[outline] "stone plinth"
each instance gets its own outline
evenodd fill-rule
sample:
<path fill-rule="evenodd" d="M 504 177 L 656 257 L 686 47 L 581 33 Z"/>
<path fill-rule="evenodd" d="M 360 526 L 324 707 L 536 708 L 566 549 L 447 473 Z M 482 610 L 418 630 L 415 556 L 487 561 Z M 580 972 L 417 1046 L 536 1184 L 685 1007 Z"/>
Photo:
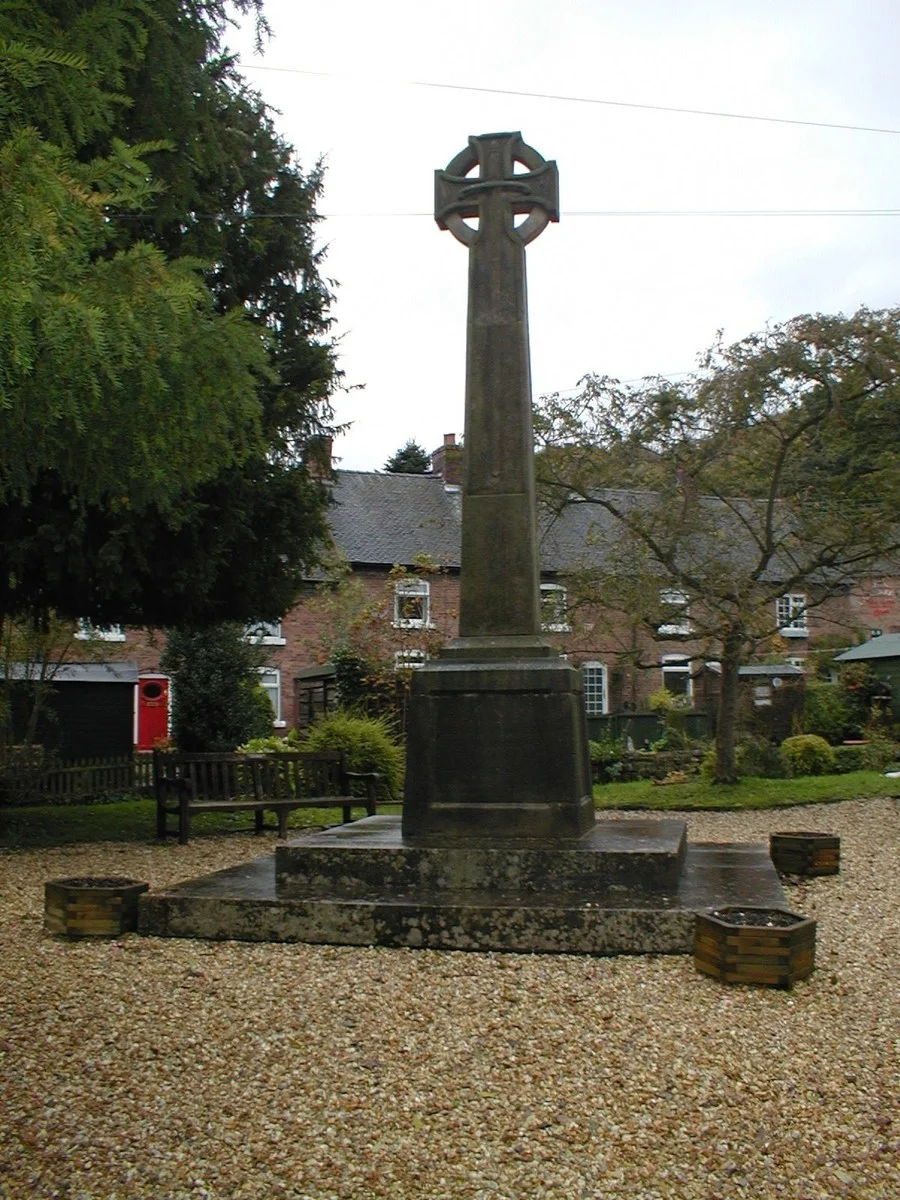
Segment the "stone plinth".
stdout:
<path fill-rule="evenodd" d="M 596 830 L 584 838 L 550 847 L 520 843 L 477 848 L 450 844 L 407 844 L 396 817 L 379 816 L 303 837 L 278 849 L 277 864 L 270 856 L 141 898 L 140 932 L 157 936 L 528 952 L 611 954 L 692 952 L 696 910 L 752 903 L 783 907 L 785 897 L 765 845 L 685 846 L 683 825 L 676 821 L 597 821 Z"/>
<path fill-rule="evenodd" d="M 555 839 L 577 837 L 594 826 L 589 757 L 580 673 L 559 657 L 473 662 L 446 657 L 423 667 L 414 674 L 408 711 L 406 776 L 403 822 L 404 836 L 452 835 L 478 840 L 486 837 Z"/>
<path fill-rule="evenodd" d="M 647 896 L 677 890 L 686 851 L 686 827 L 682 821 L 638 820 L 595 824 L 585 836 L 552 844 L 499 838 L 480 845 L 461 840 L 409 839 L 399 833 L 396 817 L 378 816 L 303 837 L 275 849 L 276 894 L 285 898 L 390 896 L 439 898 L 445 893 L 475 892 L 503 897 L 544 897 L 563 894 L 601 905 L 608 896 Z"/>

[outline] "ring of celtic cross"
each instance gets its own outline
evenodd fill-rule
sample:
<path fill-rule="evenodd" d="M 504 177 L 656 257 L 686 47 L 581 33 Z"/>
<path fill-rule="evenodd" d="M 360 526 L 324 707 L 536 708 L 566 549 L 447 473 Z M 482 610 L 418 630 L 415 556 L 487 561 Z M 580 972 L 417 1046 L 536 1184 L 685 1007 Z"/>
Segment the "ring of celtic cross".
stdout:
<path fill-rule="evenodd" d="M 557 168 L 555 162 L 546 160 L 523 141 L 519 133 L 472 136 L 469 140 L 469 146 L 454 157 L 443 171 L 435 171 L 435 218 L 440 228 L 448 230 L 463 244 L 472 245 L 478 236 L 479 230 L 467 224 L 466 219 L 481 218 L 481 204 L 492 195 L 501 195 L 508 203 L 510 232 L 525 245 L 537 237 L 550 222 L 559 220 Z M 526 219 L 518 226 L 514 225 L 513 216 L 526 214 Z M 515 174 L 516 163 L 526 167 L 527 172 Z M 481 174 L 475 176 L 469 175 L 478 166 Z"/>

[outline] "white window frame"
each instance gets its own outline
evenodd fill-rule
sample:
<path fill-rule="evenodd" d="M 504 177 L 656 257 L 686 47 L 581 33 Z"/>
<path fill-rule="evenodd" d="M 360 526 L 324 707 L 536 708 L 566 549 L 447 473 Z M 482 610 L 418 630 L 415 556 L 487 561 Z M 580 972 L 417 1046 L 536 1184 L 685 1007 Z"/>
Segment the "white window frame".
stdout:
<path fill-rule="evenodd" d="M 540 583 L 541 629 L 546 632 L 570 632 L 567 616 L 567 590 L 565 586 L 557 583 Z M 545 619 L 550 614 L 551 619 Z"/>
<path fill-rule="evenodd" d="M 776 612 L 776 621 L 781 636 L 789 638 L 808 638 L 807 610 L 807 598 L 805 594 L 793 593 L 787 593 L 777 598 L 775 602 Z"/>
<path fill-rule="evenodd" d="M 269 666 L 258 667 L 261 686 L 272 704 L 273 712 L 273 727 L 278 728 L 284 728 L 287 722 L 282 719 L 281 686 L 281 674 L 280 669 Z M 267 677 L 274 682 L 268 684 L 262 681 Z"/>
<path fill-rule="evenodd" d="M 407 670 L 413 670 L 421 668 L 428 659 L 428 655 L 426 651 L 416 648 L 397 650 L 394 653 L 394 671 Z"/>
<path fill-rule="evenodd" d="M 684 695 L 690 702 L 693 698 L 693 682 L 690 659 L 683 655 L 664 655 L 660 663 L 662 679 L 662 687 L 676 695 Z M 682 691 L 677 692 L 667 687 L 667 676 L 677 675 L 686 677 L 686 688 Z"/>
<path fill-rule="evenodd" d="M 282 633 L 282 622 L 278 621 L 260 621 L 247 624 L 244 629 L 244 639 L 253 644 L 257 644 L 277 646 L 283 646 L 287 643 Z"/>
<path fill-rule="evenodd" d="M 584 694 L 585 712 L 588 717 L 604 715 L 609 712 L 608 681 L 608 670 L 604 663 L 597 661 L 588 661 L 581 664 L 582 682 Z M 599 676 L 599 688 L 593 680 Z M 599 707 L 596 706 L 599 698 Z"/>
<path fill-rule="evenodd" d="M 393 623 L 394 628 L 414 629 L 433 628 L 430 617 L 430 585 L 428 581 L 416 578 L 397 580 L 394 590 Z M 421 617 L 412 617 L 404 614 L 403 601 L 408 598 L 419 599 L 421 603 Z"/>
<path fill-rule="evenodd" d="M 675 608 L 681 610 L 676 614 L 672 615 L 673 619 L 661 622 L 657 628 L 658 633 L 662 636 L 677 637 L 685 637 L 691 635 L 692 629 L 689 617 L 688 594 L 681 589 L 673 588 L 664 588 L 659 590 L 659 603 L 661 607 Z"/>
<path fill-rule="evenodd" d="M 89 620 L 82 618 L 78 621 L 74 637 L 78 640 L 87 641 L 126 642 L 126 634 L 122 626 L 118 625 L 100 626 L 94 626 Z"/>

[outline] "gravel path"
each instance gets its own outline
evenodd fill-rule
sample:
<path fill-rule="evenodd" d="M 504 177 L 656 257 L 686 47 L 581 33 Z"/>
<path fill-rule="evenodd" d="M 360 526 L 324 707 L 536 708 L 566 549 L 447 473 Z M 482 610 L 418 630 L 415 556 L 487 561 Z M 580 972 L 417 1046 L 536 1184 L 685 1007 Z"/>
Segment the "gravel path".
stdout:
<path fill-rule="evenodd" d="M 281 1198 L 506 1200 L 612 1198 L 635 1200 L 821 1200 L 890 1200 L 900 1194 L 900 815 L 895 801 L 871 800 L 770 813 L 688 815 L 691 840 L 765 840 L 773 829 L 812 829 L 841 835 L 842 873 L 790 889 L 793 907 L 819 920 L 816 973 L 791 991 L 723 986 L 696 973 L 690 957 L 596 958 L 191 942 L 129 936 L 113 941 L 68 942 L 42 933 L 44 880 L 71 875 L 128 875 L 160 886 L 243 861 L 261 850 L 258 838 L 199 839 L 186 847 L 112 844 L 0 855 L 0 1198 L 85 1200 Z"/>

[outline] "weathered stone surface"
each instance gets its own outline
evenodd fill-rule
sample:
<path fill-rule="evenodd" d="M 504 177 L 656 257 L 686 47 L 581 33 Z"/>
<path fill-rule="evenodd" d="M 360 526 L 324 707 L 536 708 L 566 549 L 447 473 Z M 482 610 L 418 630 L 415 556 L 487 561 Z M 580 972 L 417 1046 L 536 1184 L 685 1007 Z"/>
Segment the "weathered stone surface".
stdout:
<path fill-rule="evenodd" d="M 401 834 L 397 817 L 377 816 L 302 837 L 275 849 L 276 893 L 283 897 L 329 896 L 333 897 L 412 896 L 442 897 L 450 893 L 477 892 L 508 903 L 509 898 L 531 898 L 565 894 L 569 901 L 603 903 L 611 896 L 618 905 L 626 895 L 635 898 L 674 893 L 678 889 L 686 848 L 685 822 L 647 819 L 596 823 L 588 835 L 555 843 L 498 838 L 487 844 L 470 844 L 467 840 L 423 839 L 412 842 Z"/>
<path fill-rule="evenodd" d="M 589 756 L 580 674 L 558 657 L 533 661 L 486 663 L 433 662 L 416 672 L 407 718 L 407 760 L 403 828 L 406 837 L 440 834 L 478 839 L 485 837 L 561 838 L 578 836 L 594 827 Z"/>
<path fill-rule="evenodd" d="M 470 136 L 468 147 L 435 175 L 435 219 L 469 248 L 469 277 L 459 636 L 540 636 L 539 563 L 537 546 L 529 342 L 524 247 L 552 220 L 558 220 L 558 183 L 556 167 L 524 143 L 519 132 Z M 517 228 L 515 216 L 527 214 L 527 220 Z M 477 229 L 469 226 L 464 218 L 478 218 Z M 517 163 L 528 170 L 516 172 Z"/>
<path fill-rule="evenodd" d="M 435 179 L 435 217 L 469 248 L 465 447 L 463 479 L 459 638 L 414 677 L 408 709 L 404 833 L 410 838 L 431 834 L 482 839 L 503 836 L 556 839 L 584 834 L 594 823 L 587 741 L 580 677 L 541 637 L 541 624 L 525 262 L 525 245 L 559 214 L 556 164 L 547 162 L 515 132 L 476 136 Z"/>
<path fill-rule="evenodd" d="M 592 891 L 582 874 L 582 893 L 557 889 L 533 890 L 421 887 L 415 895 L 395 895 L 388 886 L 371 888 L 367 896 L 330 895 L 284 896 L 277 893 L 273 859 L 269 856 L 140 899 L 139 931 L 146 934 L 178 937 L 534 952 L 607 954 L 640 953 L 692 953 L 696 911 L 731 905 L 784 906 L 784 894 L 765 846 L 688 846 L 675 884 L 670 888 L 608 886 Z M 638 854 L 649 852 L 647 828 L 617 833 L 611 828 L 599 830 L 611 853 L 625 852 L 632 837 Z M 678 843 L 677 830 L 665 828 L 660 834 L 670 856 Z M 312 836 L 326 844 L 354 825 Z M 331 880 L 336 889 L 353 887 L 339 875 Z M 383 843 L 396 835 L 388 828 L 377 831 Z M 526 852 L 520 878 L 529 879 Z M 312 880 L 311 891 L 322 890 L 322 881 Z M 578 871 L 567 882 L 578 881 Z"/>

